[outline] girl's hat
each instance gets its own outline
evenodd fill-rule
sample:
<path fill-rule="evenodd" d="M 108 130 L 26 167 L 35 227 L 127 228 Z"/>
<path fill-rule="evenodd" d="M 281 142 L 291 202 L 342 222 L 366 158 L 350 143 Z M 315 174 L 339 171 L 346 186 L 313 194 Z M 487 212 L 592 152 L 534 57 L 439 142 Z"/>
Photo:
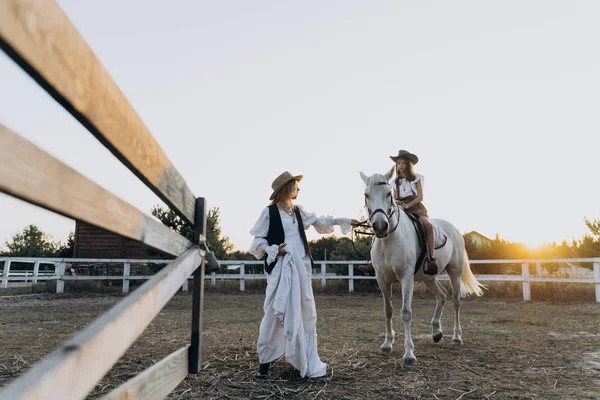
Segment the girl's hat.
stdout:
<path fill-rule="evenodd" d="M 399 159 L 404 159 L 410 161 L 413 165 L 417 164 L 419 160 L 417 156 L 405 150 L 399 150 L 398 155 L 396 156 L 390 156 L 391 159 L 395 162 Z"/>
<path fill-rule="evenodd" d="M 281 174 L 273 181 L 271 186 L 273 190 L 271 197 L 270 195 L 270 200 L 274 200 L 276 195 L 279 190 L 283 188 L 286 184 L 293 180 L 299 181 L 303 179 L 303 175 L 293 176 L 290 172 L 286 171 Z"/>

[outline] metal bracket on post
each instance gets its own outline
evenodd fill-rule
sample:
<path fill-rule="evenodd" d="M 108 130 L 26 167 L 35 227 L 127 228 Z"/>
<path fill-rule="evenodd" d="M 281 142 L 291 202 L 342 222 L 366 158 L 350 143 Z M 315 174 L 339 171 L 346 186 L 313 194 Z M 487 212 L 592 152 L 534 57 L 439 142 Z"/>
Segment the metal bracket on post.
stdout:
<path fill-rule="evenodd" d="M 201 357 L 202 348 L 201 344 L 202 326 L 202 319 L 204 300 L 203 298 L 204 290 L 205 258 L 203 255 L 200 266 L 193 272 L 193 290 L 192 319 L 191 340 L 188 357 L 188 373 L 193 374 L 198 373 Z M 200 235 L 206 237 L 206 223 L 207 225 L 206 211 L 207 207 L 205 198 L 197 198 L 195 210 L 195 230 L 196 234 L 195 241 L 198 245 Z"/>

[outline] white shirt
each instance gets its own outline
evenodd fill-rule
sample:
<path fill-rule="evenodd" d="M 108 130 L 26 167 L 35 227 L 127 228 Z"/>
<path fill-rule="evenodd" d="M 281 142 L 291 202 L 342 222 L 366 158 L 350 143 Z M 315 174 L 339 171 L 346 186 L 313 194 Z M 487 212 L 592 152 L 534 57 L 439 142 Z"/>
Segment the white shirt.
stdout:
<path fill-rule="evenodd" d="M 395 190 L 399 188 L 399 198 L 405 198 L 409 196 L 417 195 L 417 182 L 420 181 L 423 188 L 424 184 L 424 176 L 419 174 L 415 174 L 415 179 L 411 182 L 404 178 L 400 178 L 399 187 L 396 186 L 395 179 L 392 182 L 392 186 Z"/>
<path fill-rule="evenodd" d="M 259 260 L 267 253 L 267 263 L 271 263 L 276 259 L 278 250 L 278 245 L 269 246 L 266 239 L 269 229 L 269 208 L 265 207 L 254 226 L 250 232 L 255 237 L 253 241 L 249 252 Z M 348 235 L 351 230 L 351 219 L 347 218 L 335 218 L 329 215 L 318 216 L 314 213 L 307 212 L 301 205 L 296 205 L 300 211 L 305 231 L 312 225 L 319 234 L 325 234 L 334 233 L 334 225 L 339 225 L 343 234 Z M 310 263 L 301 238 L 296 220 L 283 211 L 279 210 L 282 222 L 287 250 L 289 250 L 300 256 L 306 263 Z"/>

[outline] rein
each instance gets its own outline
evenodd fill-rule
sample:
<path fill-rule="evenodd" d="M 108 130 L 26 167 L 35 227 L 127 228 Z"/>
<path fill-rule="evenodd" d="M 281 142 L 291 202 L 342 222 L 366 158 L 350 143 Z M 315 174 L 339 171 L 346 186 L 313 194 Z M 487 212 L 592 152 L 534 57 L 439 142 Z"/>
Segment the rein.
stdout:
<path fill-rule="evenodd" d="M 359 231 L 352 227 L 351 243 L 354 250 L 361 258 L 366 258 L 366 256 L 362 254 L 356 249 L 355 244 L 355 234 L 359 234 L 368 235 L 374 236 L 374 233 L 365 231 Z M 361 221 L 357 226 L 369 228 L 371 228 L 369 224 L 368 225 L 368 220 L 364 220 L 366 221 Z"/>

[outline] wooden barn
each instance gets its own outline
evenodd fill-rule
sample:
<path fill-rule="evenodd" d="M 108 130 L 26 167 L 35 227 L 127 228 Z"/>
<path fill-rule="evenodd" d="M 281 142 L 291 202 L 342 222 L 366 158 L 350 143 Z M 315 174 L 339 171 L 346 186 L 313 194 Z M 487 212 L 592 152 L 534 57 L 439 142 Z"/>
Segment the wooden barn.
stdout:
<path fill-rule="evenodd" d="M 73 258 L 80 258 L 119 259 L 172 259 L 173 257 L 167 254 L 146 245 L 142 243 L 119 235 L 90 224 L 80 221 L 76 221 L 74 236 L 74 249 Z"/>

